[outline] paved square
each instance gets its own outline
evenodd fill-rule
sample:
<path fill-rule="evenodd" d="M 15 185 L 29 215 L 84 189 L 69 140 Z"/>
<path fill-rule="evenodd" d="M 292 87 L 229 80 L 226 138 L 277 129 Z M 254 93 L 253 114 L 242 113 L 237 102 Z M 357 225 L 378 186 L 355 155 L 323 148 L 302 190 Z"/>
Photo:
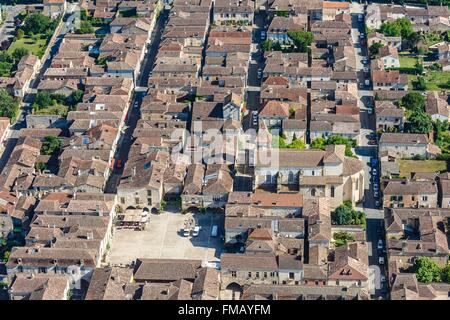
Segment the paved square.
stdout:
<path fill-rule="evenodd" d="M 165 211 L 158 215 L 150 214 L 146 229 L 142 231 L 138 231 L 123 229 L 114 231 L 113 239 L 107 261 L 113 265 L 130 263 L 138 258 L 160 258 L 183 259 L 198 259 L 204 261 L 218 261 L 222 247 L 221 235 L 223 234 L 223 214 L 213 213 L 208 213 L 184 214 Z M 185 237 L 181 235 L 180 230 L 184 228 L 184 223 L 188 218 L 193 218 L 197 225 L 201 226 L 201 230 L 198 237 Z M 218 237 L 211 237 L 211 230 L 213 225 L 217 225 L 219 229 Z"/>

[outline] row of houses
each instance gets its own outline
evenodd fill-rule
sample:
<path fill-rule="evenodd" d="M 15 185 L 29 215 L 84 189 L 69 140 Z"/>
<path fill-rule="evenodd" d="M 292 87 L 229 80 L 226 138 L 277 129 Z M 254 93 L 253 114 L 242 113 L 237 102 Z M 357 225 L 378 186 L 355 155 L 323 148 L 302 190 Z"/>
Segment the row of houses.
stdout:
<path fill-rule="evenodd" d="M 45 70 L 37 91 L 67 97 L 77 90 L 82 92 L 82 99 L 65 117 L 58 114 L 31 114 L 26 117 L 27 127 L 19 131 L 19 139 L 1 174 L 3 209 L 13 220 L 13 232 L 16 239 L 23 239 L 24 246 L 12 248 L 6 267 L 11 299 L 67 299 L 73 296 L 80 299 L 84 297 L 94 270 L 101 266 L 110 245 L 113 224 L 116 217 L 117 195 L 104 193 L 112 169 L 115 164 L 114 156 L 130 106 L 134 88 L 157 14 L 157 3 L 145 2 L 149 9 L 136 18 L 123 18 L 117 15 L 109 27 L 110 31 L 105 37 L 99 38 L 93 34 L 67 34 L 63 39 L 58 51 L 52 58 L 51 65 Z M 49 142 L 59 145 L 49 154 L 43 151 Z"/>

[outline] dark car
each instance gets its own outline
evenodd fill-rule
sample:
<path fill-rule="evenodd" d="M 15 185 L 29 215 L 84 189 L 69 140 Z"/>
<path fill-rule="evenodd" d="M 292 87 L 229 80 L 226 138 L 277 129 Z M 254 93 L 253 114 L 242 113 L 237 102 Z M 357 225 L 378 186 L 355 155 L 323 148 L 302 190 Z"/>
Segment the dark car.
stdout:
<path fill-rule="evenodd" d="M 377 141 L 375 140 L 369 140 L 368 143 L 370 145 L 377 145 Z"/>

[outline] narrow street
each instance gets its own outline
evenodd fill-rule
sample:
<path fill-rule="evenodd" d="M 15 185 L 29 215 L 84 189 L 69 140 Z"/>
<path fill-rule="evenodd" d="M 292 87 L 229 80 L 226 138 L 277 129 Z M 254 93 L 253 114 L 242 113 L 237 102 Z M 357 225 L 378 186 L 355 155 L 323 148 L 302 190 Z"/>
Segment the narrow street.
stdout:
<path fill-rule="evenodd" d="M 373 92 L 370 85 L 366 83 L 366 79 L 370 79 L 368 71 L 370 67 L 369 62 L 368 52 L 365 40 L 367 36 L 365 33 L 364 20 L 361 21 L 360 15 L 364 14 L 364 6 L 357 3 L 351 3 L 352 27 L 352 36 L 356 57 L 356 61 L 358 81 L 358 95 L 360 111 L 361 131 L 361 142 L 359 146 L 355 148 L 356 154 L 361 157 L 364 165 L 365 179 L 365 184 L 364 199 L 363 203 L 359 204 L 358 209 L 364 211 L 366 215 L 366 240 L 369 245 L 369 265 L 375 269 L 379 268 L 381 274 L 385 274 L 385 266 L 379 263 L 379 255 L 384 253 L 377 248 L 379 238 L 381 239 L 384 222 L 384 214 L 382 210 L 377 209 L 375 203 L 377 199 L 374 196 L 374 182 L 378 183 L 378 176 L 373 174 L 373 168 L 371 165 L 371 159 L 378 159 L 377 146 L 369 144 L 369 136 L 376 133 L 375 122 L 375 116 L 373 111 Z M 381 289 L 376 289 L 373 295 L 375 299 L 381 297 L 386 288 L 383 282 Z M 378 170 L 378 165 L 375 169 Z"/>
<path fill-rule="evenodd" d="M 133 142 L 133 133 L 140 116 L 139 108 L 146 93 L 140 92 L 135 92 L 129 108 L 126 123 L 119 139 L 115 157 L 116 160 L 122 160 L 122 164 L 121 167 L 114 166 L 113 170 L 105 186 L 105 193 L 115 193 L 121 177 L 123 173 L 123 169 L 131 146 Z M 163 10 L 159 16 L 151 35 L 151 39 L 147 49 L 147 51 L 141 66 L 141 71 L 139 79 L 137 81 L 137 86 L 143 87 L 147 87 L 147 82 L 154 64 L 160 43 L 163 31 L 166 24 L 169 12 L 167 10 Z M 134 106 L 137 102 L 137 107 Z"/>

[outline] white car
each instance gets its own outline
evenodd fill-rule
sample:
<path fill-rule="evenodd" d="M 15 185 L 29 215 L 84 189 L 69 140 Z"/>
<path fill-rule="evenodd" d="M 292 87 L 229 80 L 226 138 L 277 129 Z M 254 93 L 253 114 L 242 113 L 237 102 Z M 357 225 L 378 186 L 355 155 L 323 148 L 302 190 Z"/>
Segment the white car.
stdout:
<path fill-rule="evenodd" d="M 134 104 L 134 108 L 137 108 L 139 105 L 138 101 L 135 101 Z"/>
<path fill-rule="evenodd" d="M 373 112 L 372 108 L 370 108 L 369 107 L 368 112 L 369 115 L 373 114 Z"/>
<path fill-rule="evenodd" d="M 380 276 L 380 280 L 382 283 L 386 282 L 386 277 L 383 275 Z"/>
<path fill-rule="evenodd" d="M 380 250 L 384 249 L 383 248 L 383 241 L 380 239 L 379 238 L 377 248 Z"/>
<path fill-rule="evenodd" d="M 219 261 L 209 261 L 211 262 L 206 262 L 206 267 L 212 268 L 215 269 L 220 270 L 220 267 L 221 265 Z"/>
<path fill-rule="evenodd" d="M 384 257 L 379 257 L 378 262 L 380 262 L 378 263 L 382 265 L 386 262 L 385 261 Z"/>
<path fill-rule="evenodd" d="M 261 31 L 260 36 L 261 40 L 265 40 L 266 38 L 266 34 L 267 36 L 266 31 Z"/>
<path fill-rule="evenodd" d="M 199 234 L 200 230 L 201 230 L 199 226 L 195 226 L 195 227 L 192 234 L 193 237 L 197 237 Z"/>
<path fill-rule="evenodd" d="M 253 111 L 252 116 L 253 125 L 256 126 L 258 125 L 258 113 L 255 111 Z"/>
<path fill-rule="evenodd" d="M 184 237 L 188 237 L 190 234 L 190 230 L 188 229 L 182 229 L 182 234 Z"/>

